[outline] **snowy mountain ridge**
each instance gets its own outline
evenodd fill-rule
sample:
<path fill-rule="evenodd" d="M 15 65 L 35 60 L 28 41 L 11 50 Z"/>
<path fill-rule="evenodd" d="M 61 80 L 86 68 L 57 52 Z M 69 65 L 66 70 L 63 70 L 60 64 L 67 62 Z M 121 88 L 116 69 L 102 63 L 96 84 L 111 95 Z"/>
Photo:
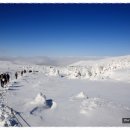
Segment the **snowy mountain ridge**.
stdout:
<path fill-rule="evenodd" d="M 130 55 L 128 55 L 126 56 L 112 57 L 108 57 L 103 59 L 99 59 L 98 62 L 94 60 L 89 60 L 87 61 L 83 60 L 72 64 L 69 66 L 85 66 L 97 64 L 102 64 L 106 63 L 104 64 L 109 63 L 116 63 L 114 64 L 120 63 L 121 64 L 125 62 L 125 63 L 129 63 L 130 61 Z"/>
<path fill-rule="evenodd" d="M 103 79 L 110 79 L 114 71 L 121 70 L 130 69 L 130 55 L 127 56 L 113 57 L 103 59 L 95 60 L 90 60 L 82 61 L 82 60 L 78 62 L 71 64 L 67 66 L 53 66 L 45 65 L 27 64 L 23 63 L 23 64 L 14 63 L 10 61 L 0 61 L 0 69 L 3 71 L 8 71 L 12 70 L 12 71 L 16 70 L 29 69 L 27 70 L 31 69 L 39 71 L 47 75 L 52 76 L 56 76 L 63 77 L 71 79 L 88 79 L 92 80 Z"/>
<path fill-rule="evenodd" d="M 113 72 L 117 70 L 127 69 L 130 68 L 130 56 L 123 56 L 119 57 L 115 57 L 109 58 L 93 61 L 80 61 L 70 65 L 66 67 L 54 67 L 56 66 L 50 67 L 45 67 L 43 68 L 43 72 L 49 75 L 53 75 L 54 76 L 58 75 L 62 77 L 66 77 L 72 79 L 89 79 L 93 80 L 98 79 L 103 79 L 110 78 Z"/>

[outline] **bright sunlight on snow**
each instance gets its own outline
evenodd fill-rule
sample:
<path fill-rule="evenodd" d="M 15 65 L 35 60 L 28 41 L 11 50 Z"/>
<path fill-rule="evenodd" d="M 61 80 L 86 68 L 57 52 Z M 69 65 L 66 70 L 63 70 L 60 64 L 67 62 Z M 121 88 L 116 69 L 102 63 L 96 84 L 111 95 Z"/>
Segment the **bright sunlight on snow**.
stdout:
<path fill-rule="evenodd" d="M 114 57 L 96 60 L 92 60 L 80 61 L 69 65 L 63 66 L 52 66 L 46 65 L 24 64 L 14 63 L 10 61 L 0 61 L 0 69 L 1 73 L 8 73 L 11 77 L 10 82 L 5 86 L 0 88 L 0 126 L 130 126 L 130 124 L 122 124 L 122 118 L 130 118 L 130 56 L 122 56 L 120 57 Z M 15 74 L 16 70 L 18 73 L 18 77 L 19 78 L 15 79 Z M 21 74 L 21 70 L 25 70 L 28 72 Z"/>

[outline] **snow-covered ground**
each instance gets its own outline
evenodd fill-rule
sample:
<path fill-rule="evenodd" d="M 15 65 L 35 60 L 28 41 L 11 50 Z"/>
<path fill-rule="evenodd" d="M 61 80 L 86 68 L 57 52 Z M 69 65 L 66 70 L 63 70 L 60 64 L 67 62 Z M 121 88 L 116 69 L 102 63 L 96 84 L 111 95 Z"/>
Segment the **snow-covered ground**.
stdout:
<path fill-rule="evenodd" d="M 0 125 L 3 126 L 6 124 L 8 126 L 66 126 L 130 126 L 130 124 L 122 124 L 122 118 L 130 118 L 130 56 L 123 56 L 119 57 L 115 57 L 96 60 L 79 61 L 70 65 L 62 66 L 50 66 L 30 64 L 17 64 L 10 61 L 0 61 L 0 72 L 9 72 L 11 76 L 11 81 L 8 85 L 6 89 L 0 88 L 1 99 L 0 100 Z M 28 73 L 24 74 L 22 78 L 20 75 L 16 81 L 14 78 L 14 73 L 23 69 L 31 70 L 39 72 Z M 12 113 L 10 108 L 14 108 Z"/>

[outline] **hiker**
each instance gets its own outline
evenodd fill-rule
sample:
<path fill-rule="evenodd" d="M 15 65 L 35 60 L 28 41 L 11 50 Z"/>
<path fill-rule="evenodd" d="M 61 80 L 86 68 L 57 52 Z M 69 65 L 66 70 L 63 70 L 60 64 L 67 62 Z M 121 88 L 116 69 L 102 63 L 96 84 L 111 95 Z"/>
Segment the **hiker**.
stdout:
<path fill-rule="evenodd" d="M 24 73 L 26 73 L 26 70 L 24 70 Z"/>
<path fill-rule="evenodd" d="M 29 70 L 29 73 L 33 72 L 31 71 L 33 70 Z"/>
<path fill-rule="evenodd" d="M 0 75 L 1 87 L 4 87 L 4 80 L 6 79 L 3 78 L 3 74 Z"/>
<path fill-rule="evenodd" d="M 3 75 L 4 86 L 5 85 L 7 84 L 7 77 L 5 72 Z"/>
<path fill-rule="evenodd" d="M 23 76 L 23 71 L 21 71 L 21 76 Z"/>
<path fill-rule="evenodd" d="M 18 77 L 18 73 L 16 71 L 15 76 L 16 80 Z"/>
<path fill-rule="evenodd" d="M 2 72 L 0 75 L 0 81 L 2 78 Z"/>
<path fill-rule="evenodd" d="M 10 76 L 7 72 L 6 76 L 7 80 L 7 84 L 10 80 Z"/>

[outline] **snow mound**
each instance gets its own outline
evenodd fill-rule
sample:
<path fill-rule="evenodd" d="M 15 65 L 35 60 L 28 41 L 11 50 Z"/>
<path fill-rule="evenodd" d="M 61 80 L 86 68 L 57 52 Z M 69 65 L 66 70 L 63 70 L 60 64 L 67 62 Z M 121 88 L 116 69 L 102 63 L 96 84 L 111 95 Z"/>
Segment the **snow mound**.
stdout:
<path fill-rule="evenodd" d="M 87 97 L 84 92 L 81 92 L 74 98 L 81 99 L 87 98 Z"/>
<path fill-rule="evenodd" d="M 130 112 L 130 108 L 122 105 L 121 104 L 117 104 L 113 102 L 109 101 L 99 98 L 88 98 L 90 99 L 86 99 L 81 102 L 80 109 L 80 114 L 87 115 L 87 116 L 98 112 L 100 114 L 105 113 L 103 114 L 107 114 L 109 113 L 111 115 L 115 114 L 113 115 L 118 116 L 123 114 L 121 113 L 128 113 Z"/>
<path fill-rule="evenodd" d="M 57 105 L 56 102 L 55 102 L 51 99 L 46 99 L 46 96 L 41 93 L 39 93 L 34 100 L 35 101 L 31 101 L 30 103 L 33 107 L 30 112 L 30 114 L 37 114 L 41 112 L 46 109 L 50 109 L 48 108 L 52 109 L 55 109 Z"/>
<path fill-rule="evenodd" d="M 46 96 L 41 93 L 39 93 L 34 100 L 35 101 L 31 101 L 30 104 L 35 105 L 46 105 Z"/>
<path fill-rule="evenodd" d="M 84 100 L 81 102 L 81 106 L 79 107 L 81 108 L 80 111 L 81 114 L 88 114 L 89 112 L 102 106 L 105 105 L 105 101 L 99 98 L 89 98 L 91 99 Z"/>
<path fill-rule="evenodd" d="M 81 92 L 76 95 L 77 96 L 73 96 L 69 99 L 71 100 L 69 101 L 78 100 L 88 99 L 88 97 L 82 90 Z"/>

